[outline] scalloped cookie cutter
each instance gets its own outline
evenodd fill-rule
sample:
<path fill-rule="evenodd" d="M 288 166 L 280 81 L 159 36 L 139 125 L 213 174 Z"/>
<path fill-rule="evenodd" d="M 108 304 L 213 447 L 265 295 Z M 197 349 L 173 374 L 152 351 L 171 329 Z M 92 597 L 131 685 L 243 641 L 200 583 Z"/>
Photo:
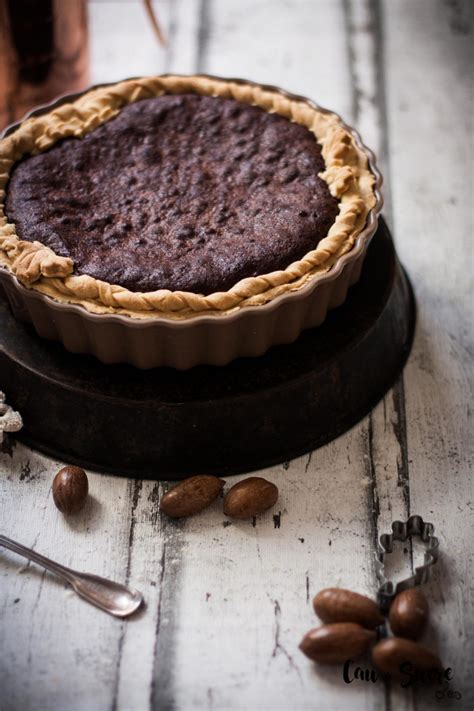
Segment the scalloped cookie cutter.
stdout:
<path fill-rule="evenodd" d="M 434 530 L 434 525 L 424 521 L 420 515 L 411 515 L 406 522 L 396 521 L 392 523 L 392 534 L 381 534 L 379 545 L 379 549 L 376 555 L 376 574 L 380 584 L 377 596 L 377 600 L 382 611 L 388 611 L 392 599 L 401 591 L 423 584 L 430 578 L 431 566 L 435 564 L 438 559 L 439 549 L 439 539 L 433 536 Z M 394 584 L 385 577 L 385 555 L 392 552 L 394 541 L 405 541 L 414 536 L 419 536 L 426 546 L 423 565 L 416 568 L 413 575 Z"/>

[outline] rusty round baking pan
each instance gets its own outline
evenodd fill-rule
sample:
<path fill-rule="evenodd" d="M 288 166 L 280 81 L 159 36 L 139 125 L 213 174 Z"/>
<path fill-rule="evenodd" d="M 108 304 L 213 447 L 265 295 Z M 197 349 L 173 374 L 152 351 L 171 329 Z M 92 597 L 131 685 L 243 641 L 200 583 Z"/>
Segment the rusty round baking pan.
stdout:
<path fill-rule="evenodd" d="M 398 376 L 410 352 L 415 324 L 415 304 L 409 280 L 398 262 L 388 229 L 382 218 L 376 235 L 370 245 L 359 282 L 351 288 L 351 296 L 340 308 L 332 310 L 320 328 L 305 330 L 293 344 L 275 346 L 259 358 L 238 358 L 225 367 L 201 366 L 184 371 L 164 367 L 145 371 L 126 365 L 104 365 L 91 356 L 70 355 L 57 343 L 39 338 L 30 324 L 24 324 L 13 317 L 5 301 L 0 298 L 0 385 L 11 405 L 23 415 L 24 427 L 16 436 L 28 445 L 58 459 L 94 470 L 152 479 L 182 478 L 197 473 L 223 475 L 253 470 L 290 459 L 329 442 L 360 420 L 380 399 Z"/>
<path fill-rule="evenodd" d="M 302 331 L 322 324 L 330 310 L 344 303 L 350 286 L 358 281 L 368 246 L 377 229 L 379 216 L 383 203 L 381 191 L 382 177 L 377 167 L 374 154 L 364 145 L 358 133 L 342 121 L 338 115 L 321 107 L 309 99 L 289 93 L 277 87 L 259 84 L 263 89 L 278 92 L 292 100 L 303 101 L 325 113 L 336 115 L 344 128 L 350 132 L 356 144 L 367 156 L 370 169 L 375 177 L 374 189 L 376 204 L 368 215 L 365 227 L 358 236 L 352 249 L 338 259 L 328 272 L 315 276 L 299 289 L 281 295 L 263 305 L 244 307 L 232 313 L 221 315 L 199 315 L 183 320 L 173 320 L 161 315 L 144 321 L 120 314 L 94 314 L 79 305 L 61 303 L 32 289 L 26 288 L 5 269 L 0 268 L 0 281 L 15 316 L 21 320 L 31 322 L 40 336 L 47 339 L 60 341 L 69 352 L 93 355 L 105 364 L 126 363 L 144 369 L 167 365 L 182 370 L 199 365 L 225 365 L 239 357 L 261 356 L 272 346 L 294 342 Z M 33 110 L 26 118 L 43 114 L 87 92 L 65 96 L 49 104 Z M 19 126 L 19 122 L 7 128 L 3 135 L 9 135 Z M 231 79 L 226 81 L 250 84 L 255 83 L 240 79 Z"/>

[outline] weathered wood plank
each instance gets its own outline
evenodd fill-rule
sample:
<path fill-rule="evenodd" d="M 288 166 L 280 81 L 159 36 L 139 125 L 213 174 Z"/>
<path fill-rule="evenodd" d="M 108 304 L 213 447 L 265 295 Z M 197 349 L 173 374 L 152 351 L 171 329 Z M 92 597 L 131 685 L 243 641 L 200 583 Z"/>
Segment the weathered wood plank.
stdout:
<path fill-rule="evenodd" d="M 473 306 L 471 272 L 472 258 L 472 58 L 473 7 L 471 3 L 425 2 L 384 2 L 387 111 L 389 119 L 393 218 L 399 251 L 409 269 L 417 290 L 419 313 L 415 350 L 404 373 L 411 508 L 436 523 L 444 555 L 434 580 L 430 585 L 433 625 L 428 639 L 437 645 L 444 661 L 454 669 L 455 677 L 452 687 L 461 690 L 466 708 L 474 701 L 474 685 L 470 667 L 474 639 L 472 600 L 468 601 L 472 578 L 472 547 L 468 542 L 468 531 L 472 529 L 472 428 L 469 403 L 472 399 L 472 315 Z M 423 708 L 430 708 L 430 699 L 423 700 Z"/>
<path fill-rule="evenodd" d="M 146 601 L 146 607 L 140 615 L 123 624 L 117 667 L 113 708 L 132 709 L 146 709 L 158 694 L 161 699 L 170 698 L 169 688 L 175 677 L 173 638 L 177 620 L 174 614 L 174 598 L 179 585 L 179 569 L 181 561 L 180 530 L 181 524 L 161 518 L 158 511 L 158 502 L 164 487 L 158 482 L 138 481 L 133 484 L 132 525 L 130 531 L 129 564 L 128 578 L 135 580 L 138 587 L 143 591 Z"/>

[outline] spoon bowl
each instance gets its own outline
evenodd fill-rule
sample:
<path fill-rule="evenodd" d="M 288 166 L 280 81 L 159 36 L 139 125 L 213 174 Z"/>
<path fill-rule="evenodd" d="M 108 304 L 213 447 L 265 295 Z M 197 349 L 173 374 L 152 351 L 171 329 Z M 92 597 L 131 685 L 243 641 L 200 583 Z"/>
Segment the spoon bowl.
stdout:
<path fill-rule="evenodd" d="M 76 593 L 91 603 L 117 617 L 126 617 L 134 613 L 143 603 L 143 595 L 137 590 L 132 588 L 128 588 L 123 585 L 92 574 L 80 573 L 75 572 L 74 581 L 70 583 Z"/>

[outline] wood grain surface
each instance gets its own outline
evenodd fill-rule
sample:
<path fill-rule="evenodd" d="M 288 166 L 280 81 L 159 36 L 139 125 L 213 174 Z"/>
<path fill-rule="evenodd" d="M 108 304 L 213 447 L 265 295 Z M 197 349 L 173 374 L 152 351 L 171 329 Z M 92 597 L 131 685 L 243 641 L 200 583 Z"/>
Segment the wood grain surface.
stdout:
<path fill-rule="evenodd" d="M 119 621 L 84 603 L 49 574 L 5 551 L 0 552 L 0 710 L 212 710 L 395 709 L 472 708 L 474 704 L 472 573 L 473 569 L 472 400 L 472 33 L 472 3 L 459 0 L 166 0 L 153 3 L 169 43 L 165 49 L 157 43 L 141 2 L 97 0 L 89 3 L 93 83 L 142 74 L 201 71 L 268 82 L 311 97 L 355 125 L 379 157 L 385 176 L 385 214 L 417 294 L 419 318 L 413 353 L 402 377 L 372 413 L 344 436 L 311 454 L 260 473 L 281 488 L 278 506 L 253 523 L 226 521 L 219 499 L 207 512 L 180 523 L 159 514 L 158 501 L 167 483 L 128 480 L 90 473 L 90 501 L 78 516 L 65 519 L 54 507 L 50 488 L 60 464 L 17 444 L 6 447 L 0 458 L 0 531 L 67 565 L 129 583 L 143 591 L 147 607 L 133 620 Z M 373 596 L 377 588 L 374 565 L 375 542 L 394 520 L 415 512 L 435 524 L 442 555 L 427 589 L 432 619 L 424 639 L 455 672 L 451 685 L 463 698 L 436 701 L 434 688 L 402 689 L 398 683 L 343 683 L 341 668 L 316 667 L 297 650 L 302 635 L 317 623 L 310 600 L 323 586 L 342 586 Z M 391 572 L 403 577 L 422 560 L 420 548 L 401 547 Z"/>

